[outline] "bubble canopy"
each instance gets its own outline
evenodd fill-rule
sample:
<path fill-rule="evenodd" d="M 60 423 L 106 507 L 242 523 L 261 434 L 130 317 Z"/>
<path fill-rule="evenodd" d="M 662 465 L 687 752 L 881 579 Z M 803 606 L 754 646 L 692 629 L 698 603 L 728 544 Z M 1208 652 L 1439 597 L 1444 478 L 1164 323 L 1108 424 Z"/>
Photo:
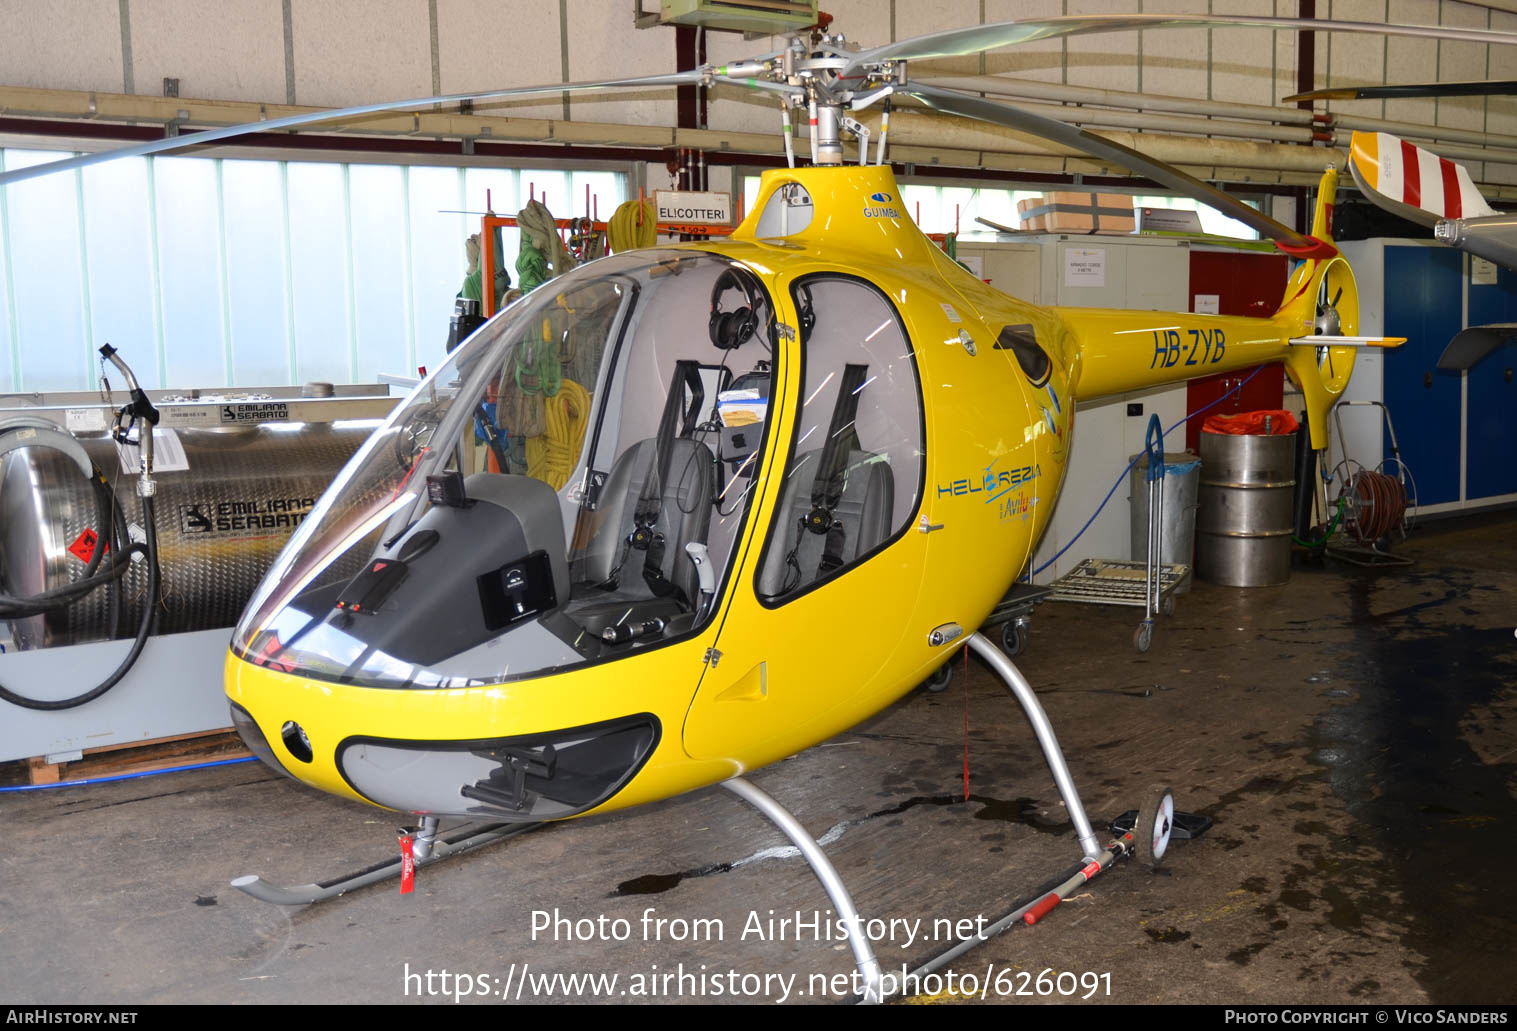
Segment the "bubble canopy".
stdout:
<path fill-rule="evenodd" d="M 773 306 L 759 278 L 740 263 L 703 251 L 654 249 L 600 259 L 542 285 L 484 325 L 398 407 L 348 464 L 271 568 L 234 633 L 233 653 L 256 665 L 321 680 L 367 687 L 432 689 L 498 683 L 630 655 L 686 636 L 710 620 L 724 589 L 766 443 L 775 340 Z"/>

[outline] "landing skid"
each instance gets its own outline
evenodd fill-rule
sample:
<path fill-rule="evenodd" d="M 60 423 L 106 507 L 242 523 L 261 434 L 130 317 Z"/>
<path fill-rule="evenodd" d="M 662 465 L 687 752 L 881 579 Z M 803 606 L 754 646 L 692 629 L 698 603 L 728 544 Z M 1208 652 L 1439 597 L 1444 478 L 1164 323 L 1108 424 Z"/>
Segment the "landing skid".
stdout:
<path fill-rule="evenodd" d="M 879 1003 L 915 993 L 913 986 L 984 941 L 1021 923 L 1029 926 L 1044 918 L 1066 897 L 1120 859 L 1137 856 L 1155 865 L 1162 859 L 1177 821 L 1170 791 L 1158 791 L 1130 816 L 1137 826 L 1115 827 L 1116 838 L 1102 846 L 1089 820 L 1050 723 L 1033 690 L 1017 668 L 989 639 L 977 632 L 968 637 L 966 644 L 985 660 L 1022 707 L 1032 727 L 1075 830 L 1082 857 L 975 935 L 965 938 L 902 977 L 884 973 L 868 939 L 851 894 L 819 844 L 785 807 L 741 776 L 727 780 L 721 785 L 747 802 L 783 831 L 805 858 L 846 926 L 861 989 L 854 1000 L 864 1003 Z M 236 878 L 230 884 L 256 898 L 277 905 L 307 905 L 400 875 L 404 860 L 397 858 L 333 881 L 292 887 L 277 886 L 255 875 Z M 438 818 L 426 817 L 412 840 L 412 859 L 417 867 L 473 850 L 542 825 L 530 823 L 466 825 L 445 836 L 438 836 Z"/>
<path fill-rule="evenodd" d="M 784 831 L 803 854 L 849 930 L 848 938 L 862 989 L 853 999 L 860 1003 L 880 1003 L 917 993 L 913 986 L 988 939 L 1022 923 L 1029 926 L 1044 918 L 1066 897 L 1120 859 L 1136 855 L 1156 865 L 1164 856 L 1174 824 L 1173 795 L 1166 789 L 1154 793 L 1126 831 L 1102 847 L 1089 820 L 1050 723 L 1031 687 L 1012 662 L 988 639 L 976 631 L 966 643 L 990 665 L 1022 707 L 1033 729 L 1073 824 L 1082 853 L 1081 859 L 1023 900 L 977 935 L 965 938 L 902 977 L 884 974 L 867 938 L 859 932 L 860 918 L 850 894 L 821 848 L 790 812 L 768 795 L 739 776 L 722 785 L 746 800 Z"/>
<path fill-rule="evenodd" d="M 232 886 L 264 902 L 289 906 L 306 905 L 334 898 L 347 892 L 402 875 L 403 858 L 398 857 L 331 881 L 288 887 L 272 883 L 256 875 L 238 877 L 230 882 Z M 467 824 L 444 836 L 438 837 L 438 818 L 426 817 L 413 837 L 412 860 L 417 868 L 451 856 L 463 854 L 538 827 L 541 823 L 521 823 Z"/>

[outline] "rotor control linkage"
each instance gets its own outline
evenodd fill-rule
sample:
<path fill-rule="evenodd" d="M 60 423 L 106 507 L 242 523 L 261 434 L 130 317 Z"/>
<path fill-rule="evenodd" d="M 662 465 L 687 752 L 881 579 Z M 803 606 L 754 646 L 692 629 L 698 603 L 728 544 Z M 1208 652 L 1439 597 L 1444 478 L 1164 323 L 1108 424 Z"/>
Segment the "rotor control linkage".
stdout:
<path fill-rule="evenodd" d="M 527 776 L 550 780 L 556 773 L 556 750 L 551 744 L 538 751 L 510 748 L 496 749 L 475 754 L 501 763 L 485 779 L 462 788 L 460 792 L 464 797 L 513 811 L 523 811 L 528 800 Z"/>

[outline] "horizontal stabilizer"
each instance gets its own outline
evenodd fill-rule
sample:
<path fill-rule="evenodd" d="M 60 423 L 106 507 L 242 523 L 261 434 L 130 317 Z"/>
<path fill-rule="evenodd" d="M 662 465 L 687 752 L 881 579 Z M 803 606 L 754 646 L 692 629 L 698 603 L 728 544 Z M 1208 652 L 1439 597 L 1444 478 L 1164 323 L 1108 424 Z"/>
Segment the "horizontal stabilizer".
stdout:
<path fill-rule="evenodd" d="M 1396 337 L 1379 337 L 1318 334 L 1290 339 L 1289 343 L 1296 346 L 1365 347 L 1375 347 L 1386 348 L 1397 347 L 1405 343 L 1406 338 Z"/>
<path fill-rule="evenodd" d="M 1503 323 L 1471 327 L 1460 332 L 1450 342 L 1437 362 L 1437 369 L 1448 371 L 1464 371 L 1508 340 L 1517 335 L 1517 323 Z"/>

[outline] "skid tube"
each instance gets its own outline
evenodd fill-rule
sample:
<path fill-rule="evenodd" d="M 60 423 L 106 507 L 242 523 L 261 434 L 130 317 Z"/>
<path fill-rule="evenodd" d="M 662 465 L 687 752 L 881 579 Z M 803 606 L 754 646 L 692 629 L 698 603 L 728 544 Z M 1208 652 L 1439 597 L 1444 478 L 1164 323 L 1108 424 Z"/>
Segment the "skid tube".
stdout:
<path fill-rule="evenodd" d="M 259 900 L 277 905 L 295 906 L 311 904 L 337 897 L 347 892 L 398 876 L 402 873 L 403 858 L 397 857 L 333 880 L 311 884 L 287 887 L 269 882 L 256 875 L 241 876 L 229 882 L 232 886 Z M 438 818 L 424 817 L 420 828 L 415 832 L 412 847 L 412 860 L 417 868 L 451 856 L 463 854 L 541 826 L 541 823 L 521 823 L 465 824 L 445 836 L 438 836 Z"/>
<path fill-rule="evenodd" d="M 940 969 L 984 942 L 1020 924 L 1031 926 L 1043 918 L 1075 890 L 1134 851 L 1134 835 L 1132 830 L 1101 848 L 1087 815 L 1051 725 L 1031 686 L 1016 667 L 990 640 L 977 631 L 967 639 L 967 646 L 984 658 L 1022 707 L 1033 729 L 1077 834 L 1082 852 L 1082 859 L 1048 881 L 984 929 L 982 933 L 967 937 L 905 974 L 882 974 L 877 991 L 867 991 L 844 1001 L 864 1004 L 887 1002 L 914 994 L 909 986 Z M 865 985 L 872 985 L 861 963 L 860 971 L 866 975 Z"/>

